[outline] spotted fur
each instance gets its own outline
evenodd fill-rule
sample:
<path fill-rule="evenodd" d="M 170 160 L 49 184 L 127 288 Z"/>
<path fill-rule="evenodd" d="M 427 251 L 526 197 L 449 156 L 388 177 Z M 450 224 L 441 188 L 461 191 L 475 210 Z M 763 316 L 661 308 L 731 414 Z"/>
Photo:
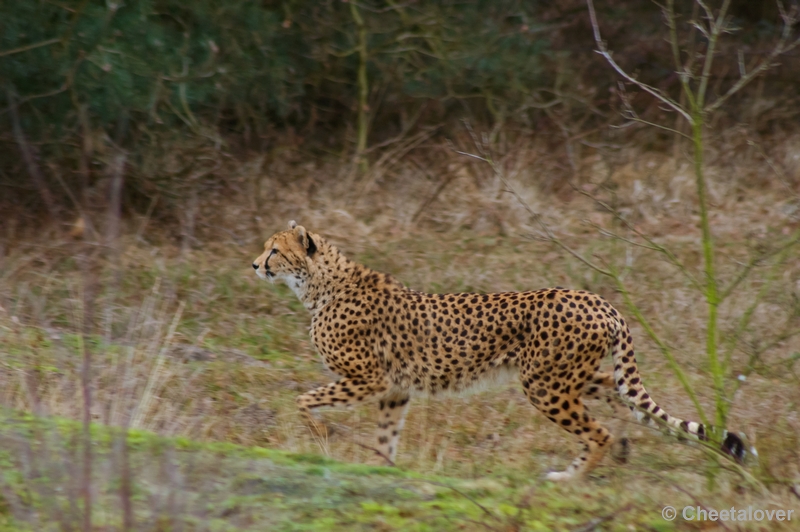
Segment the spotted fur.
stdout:
<path fill-rule="evenodd" d="M 376 449 L 379 454 L 393 461 L 410 397 L 415 392 L 435 393 L 464 390 L 497 373 L 511 371 L 517 373 L 528 400 L 550 420 L 576 436 L 583 443 L 583 451 L 564 472 L 549 473 L 548 478 L 556 480 L 584 475 L 598 464 L 613 441 L 612 434 L 589 414 L 582 399 L 603 398 L 629 407 L 640 421 L 659 420 L 662 426 L 706 440 L 708 436 L 704 425 L 669 416 L 645 391 L 636 363 L 631 334 L 624 318 L 603 298 L 587 291 L 552 288 L 533 291 L 484 294 L 429 294 L 410 290 L 390 276 L 351 261 L 325 239 L 291 222 L 289 229 L 271 236 L 253 266 L 260 278 L 286 282 L 312 315 L 311 338 L 327 366 L 343 378 L 298 396 L 297 405 L 311 427 L 324 433 L 325 427 L 311 412 L 321 406 L 356 404 L 369 401 L 377 401 L 380 413 Z M 733 433 L 724 436 L 723 450 L 741 459 L 745 444 Z M 610 353 L 614 364 L 613 374 L 597 371 L 602 359 Z"/>

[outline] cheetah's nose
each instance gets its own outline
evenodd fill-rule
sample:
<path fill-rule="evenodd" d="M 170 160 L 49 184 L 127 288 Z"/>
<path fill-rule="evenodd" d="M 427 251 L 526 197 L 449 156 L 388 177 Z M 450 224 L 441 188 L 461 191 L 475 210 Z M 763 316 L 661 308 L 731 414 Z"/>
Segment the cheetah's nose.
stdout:
<path fill-rule="evenodd" d="M 255 270 L 258 270 L 259 266 L 257 263 L 253 263 L 252 265 Z"/>

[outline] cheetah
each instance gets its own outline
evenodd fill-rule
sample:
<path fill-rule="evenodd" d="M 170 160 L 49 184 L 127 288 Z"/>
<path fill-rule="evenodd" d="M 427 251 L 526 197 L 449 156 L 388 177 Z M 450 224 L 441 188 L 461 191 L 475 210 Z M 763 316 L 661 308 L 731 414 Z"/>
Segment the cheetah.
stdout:
<path fill-rule="evenodd" d="M 545 478 L 560 481 L 583 476 L 598 465 L 614 438 L 588 411 L 583 400 L 614 396 L 642 422 L 657 423 L 677 433 L 687 433 L 702 441 L 709 439 L 705 426 L 668 415 L 646 392 L 637 367 L 630 330 L 622 315 L 600 296 L 587 291 L 553 288 L 522 292 L 492 293 L 427 294 L 407 288 L 394 278 L 347 259 L 333 244 L 292 221 L 287 229 L 266 240 L 263 253 L 251 264 L 261 279 L 286 282 L 311 314 L 311 340 L 328 368 L 343 378 L 297 396 L 297 405 L 308 426 L 320 432 L 327 430 L 312 412 L 317 407 L 378 402 L 379 412 L 376 453 L 391 462 L 395 459 L 400 434 L 412 393 L 460 392 L 501 372 L 517 372 L 527 399 L 552 422 L 579 438 L 583 452 L 562 472 L 550 472 Z M 747 452 L 740 436 L 725 431 L 721 450 L 741 460 Z M 599 372 L 600 362 L 610 352 L 613 359 L 613 372 Z"/>

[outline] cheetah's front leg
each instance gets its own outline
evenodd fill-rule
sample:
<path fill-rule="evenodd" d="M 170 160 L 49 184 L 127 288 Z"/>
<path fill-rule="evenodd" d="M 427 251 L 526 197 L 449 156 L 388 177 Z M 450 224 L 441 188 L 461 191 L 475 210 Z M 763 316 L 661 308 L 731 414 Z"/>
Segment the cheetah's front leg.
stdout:
<path fill-rule="evenodd" d="M 344 378 L 334 383 L 322 386 L 298 396 L 296 400 L 299 409 L 310 429 L 317 435 L 323 437 L 327 436 L 329 430 L 324 423 L 313 414 L 311 410 L 324 406 L 333 406 L 339 404 L 346 406 L 377 399 L 385 393 L 389 386 L 386 378 L 382 376 L 371 379 L 359 378 Z"/>

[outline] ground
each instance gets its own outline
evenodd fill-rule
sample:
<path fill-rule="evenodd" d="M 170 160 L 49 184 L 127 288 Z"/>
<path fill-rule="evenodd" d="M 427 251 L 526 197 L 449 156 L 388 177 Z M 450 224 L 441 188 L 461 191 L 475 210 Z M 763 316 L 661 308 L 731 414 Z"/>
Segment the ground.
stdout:
<path fill-rule="evenodd" d="M 84 278 L 78 258 L 81 244 L 52 234 L 8 241 L 0 266 L 0 345 L 2 349 L 2 401 L 11 420 L 33 410 L 57 420 L 58 429 L 48 429 L 48 466 L 60 475 L 53 499 L 36 499 L 37 478 L 27 457 L 41 441 L 22 423 L 3 423 L 4 492 L 0 513 L 10 531 L 57 519 L 40 502 L 65 505 L 76 488 L 69 452 L 76 444 L 75 428 L 63 427 L 81 416 L 80 360 L 85 342 L 93 358 L 93 420 L 99 424 L 129 424 L 137 430 L 130 453 L 136 523 L 156 523 L 160 519 L 181 519 L 187 530 L 259 530 L 278 513 L 284 530 L 341 527 L 421 530 L 446 528 L 473 530 L 705 529 L 703 525 L 661 519 L 662 506 L 700 505 L 720 509 L 748 505 L 800 510 L 793 483 L 798 482 L 800 437 L 797 322 L 796 305 L 800 267 L 796 252 L 777 269 L 760 268 L 720 307 L 721 347 L 736 333 L 743 341 L 731 352 L 728 386 L 736 386 L 729 426 L 755 436 L 761 462 L 749 469 L 769 492 L 761 492 L 732 471 L 722 470 L 711 487 L 706 479 L 709 464 L 701 450 L 637 425 L 631 425 L 632 457 L 622 466 L 607 458 L 585 482 L 559 487 L 542 479 L 548 471 L 564 469 L 576 450 L 567 434 L 533 410 L 517 384 L 463 398 L 434 398 L 412 402 L 395 469 L 359 467 L 372 452 L 358 444 L 373 439 L 374 408 L 323 412 L 338 431 L 329 441 L 314 439 L 297 415 L 294 396 L 332 379 L 308 341 L 309 315 L 287 288 L 261 282 L 253 275 L 251 263 L 265 237 L 295 218 L 313 231 L 323 232 L 350 257 L 392 275 L 413 288 L 433 292 L 525 290 L 557 285 L 592 290 L 630 315 L 612 283 L 545 241 L 529 238 L 536 230 L 507 196 L 462 209 L 461 219 L 446 190 L 434 218 L 415 226 L 390 222 L 403 214 L 361 214 L 348 198 L 305 204 L 303 194 L 284 189 L 282 203 L 259 228 L 229 226 L 232 237 L 208 240 L 185 252 L 152 226 L 143 230 L 137 218 L 122 238 L 119 260 L 92 275 L 99 282 L 94 331 L 84 339 L 80 334 Z M 621 228 L 586 197 L 543 197 L 528 189 L 525 194 L 572 247 L 600 262 L 629 268 L 625 280 L 634 301 L 671 349 L 707 413 L 713 414 L 713 394 L 705 355 L 705 308 L 687 281 L 659 256 L 600 235 L 586 220 L 612 231 Z M 795 200 L 778 188 L 765 192 L 712 182 L 713 215 L 721 278 L 731 279 L 752 254 L 796 229 Z M 615 198 L 637 223 L 696 270 L 701 258 L 689 189 L 673 179 L 665 189 L 681 201 L 668 203 L 656 184 L 620 180 Z M 639 364 L 648 392 L 671 414 L 696 419 L 694 405 L 666 361 L 639 323 L 631 320 Z M 95 523 L 118 520 L 116 465 L 99 437 L 96 446 Z M 742 311 L 760 297 L 749 325 L 737 333 Z M 466 185 L 455 190 L 469 202 L 480 196 Z M 177 497 L 170 507 L 162 496 L 171 492 Z M 597 407 L 598 418 L 611 416 L 610 410 Z M 756 522 L 727 528 L 758 529 Z"/>

